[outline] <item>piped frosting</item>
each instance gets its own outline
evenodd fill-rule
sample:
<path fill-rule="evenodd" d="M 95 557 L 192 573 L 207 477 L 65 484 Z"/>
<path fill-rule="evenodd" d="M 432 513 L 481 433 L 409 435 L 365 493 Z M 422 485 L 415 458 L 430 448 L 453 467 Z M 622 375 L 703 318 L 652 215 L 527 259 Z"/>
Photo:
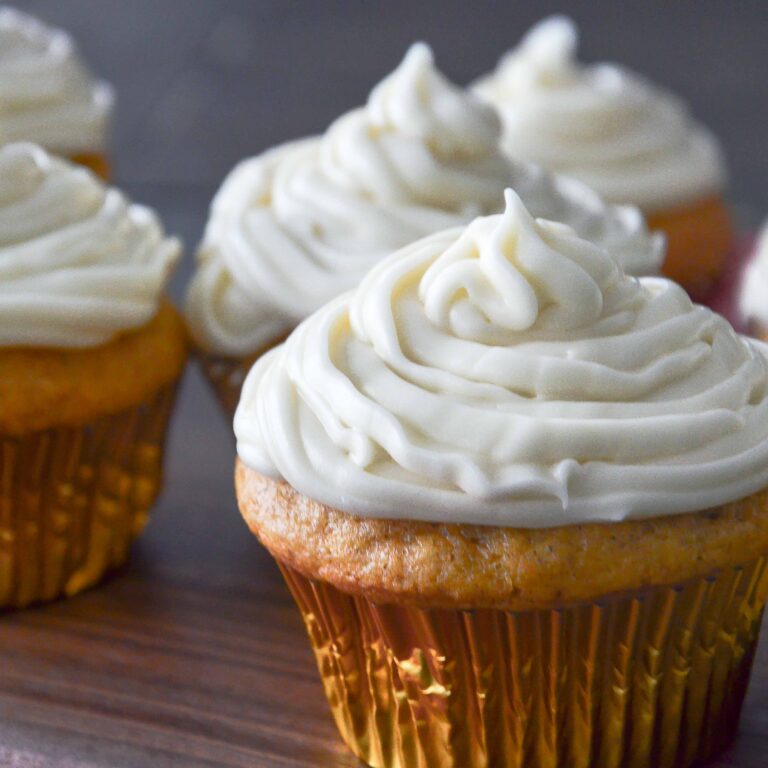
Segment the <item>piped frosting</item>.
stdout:
<path fill-rule="evenodd" d="M 28 15 L 7 7 L 0 7 L 0 143 L 32 141 L 60 154 L 104 151 L 114 99 L 113 90 L 105 83 L 94 79 L 82 61 L 76 44 L 66 32 L 49 27 Z"/>
<path fill-rule="evenodd" d="M 638 205 L 648 213 L 690 204 L 721 191 L 726 179 L 721 149 L 711 133 L 692 118 L 686 105 L 675 96 L 638 75 L 614 64 L 583 65 L 576 59 L 578 36 L 573 20 L 556 15 L 539 23 L 524 37 L 521 43 L 501 60 L 495 72 L 477 82 L 475 92 L 499 109 L 504 123 L 503 147 L 511 157 L 540 164 L 551 170 L 578 178 L 611 203 Z"/>
<path fill-rule="evenodd" d="M 297 328 L 285 343 L 260 359 L 248 375 L 235 419 L 238 453 L 248 467 L 286 481 L 304 495 L 355 515 L 520 527 L 545 527 L 597 521 L 606 522 L 701 510 L 748 495 L 768 485 L 768 347 L 740 338 L 722 317 L 692 302 L 679 286 L 665 279 L 627 277 L 611 253 L 563 224 L 534 218 L 510 189 L 505 213 L 476 219 L 466 227 L 444 231 L 411 244 L 374 267 L 357 290 L 329 303 Z"/>
<path fill-rule="evenodd" d="M 506 160 L 499 146 L 501 127 L 496 113 L 469 92 L 452 84 L 436 69 L 431 51 L 425 44 L 415 44 L 398 67 L 373 89 L 366 105 L 339 117 L 323 135 L 281 146 L 237 165 L 215 197 L 199 256 L 199 266 L 188 295 L 187 314 L 197 344 L 210 352 L 235 356 L 247 355 L 285 334 L 319 306 L 356 285 L 373 265 L 397 248 L 438 230 L 469 223 L 476 216 L 500 210 L 505 186 L 513 186 L 535 214 L 568 222 L 583 234 L 610 245 L 612 253 L 634 272 L 645 274 L 657 271 L 664 250 L 658 237 L 650 235 L 638 210 L 606 206 L 595 194 L 578 182 L 554 177 L 534 167 Z"/>
<path fill-rule="evenodd" d="M 146 207 L 130 203 L 120 191 L 107 187 L 88 170 L 50 155 L 36 145 L 21 143 L 0 147 L 0 346 L 67 347 L 89 347 L 105 343 L 121 332 L 139 328 L 154 317 L 169 276 L 180 255 L 181 247 L 177 238 L 167 238 L 156 215 Z"/>

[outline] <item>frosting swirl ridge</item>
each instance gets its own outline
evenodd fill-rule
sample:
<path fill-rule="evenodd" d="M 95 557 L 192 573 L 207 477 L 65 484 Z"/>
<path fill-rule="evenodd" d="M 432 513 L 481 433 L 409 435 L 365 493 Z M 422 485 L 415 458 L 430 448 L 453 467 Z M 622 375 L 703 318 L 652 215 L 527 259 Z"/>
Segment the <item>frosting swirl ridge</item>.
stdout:
<path fill-rule="evenodd" d="M 515 192 L 506 191 L 507 211 L 416 241 L 374 267 L 357 290 L 336 299 L 301 324 L 284 344 L 261 358 L 247 378 L 234 422 L 240 458 L 257 471 L 284 479 L 306 496 L 356 515 L 523 527 L 544 527 L 594 521 L 604 522 L 700 510 L 744 496 L 768 485 L 768 347 L 739 338 L 725 320 L 705 307 L 694 305 L 679 286 L 662 278 L 628 278 L 607 249 L 584 239 L 564 224 L 533 218 Z"/>
<path fill-rule="evenodd" d="M 709 131 L 693 120 L 684 102 L 638 75 L 614 64 L 583 65 L 576 61 L 577 31 L 572 19 L 556 15 L 539 23 L 525 36 L 519 46 L 504 56 L 495 72 L 479 80 L 475 87 L 476 92 L 499 109 L 504 122 L 503 145 L 511 157 L 538 163 L 547 168 L 582 180 L 609 202 L 638 205 L 648 213 L 687 204 L 720 191 L 725 182 L 724 164 L 718 144 Z"/>
<path fill-rule="evenodd" d="M 366 105 L 338 118 L 323 135 L 283 145 L 237 165 L 216 196 L 199 254 L 199 266 L 188 295 L 187 314 L 196 342 L 207 350 L 228 355 L 246 355 L 287 332 L 325 302 L 354 287 L 374 264 L 396 249 L 433 232 L 467 223 L 476 216 L 498 211 L 505 186 L 514 186 L 535 214 L 566 221 L 581 232 L 612 243 L 612 252 L 629 268 L 645 274 L 657 271 L 662 255 L 662 241 L 649 234 L 642 216 L 634 209 L 609 207 L 579 182 L 553 177 L 537 168 L 507 160 L 499 147 L 501 127 L 496 113 L 469 92 L 451 83 L 436 69 L 430 49 L 419 43 L 410 49 L 399 67 L 374 88 Z"/>
<path fill-rule="evenodd" d="M 95 81 L 81 60 L 76 44 L 66 32 L 46 26 L 31 16 L 7 7 L 0 9 L 0 142 L 32 141 L 60 153 L 73 153 L 104 149 L 109 118 L 114 100 L 112 89 L 106 83 Z"/>
<path fill-rule="evenodd" d="M 104 343 L 122 331 L 138 328 L 149 322 L 157 310 L 164 287 L 181 251 L 179 240 L 165 237 L 160 221 L 148 208 L 130 203 L 117 189 L 108 188 L 88 170 L 49 155 L 35 145 L 20 143 L 0 147 L 0 346 L 87 347 Z"/>

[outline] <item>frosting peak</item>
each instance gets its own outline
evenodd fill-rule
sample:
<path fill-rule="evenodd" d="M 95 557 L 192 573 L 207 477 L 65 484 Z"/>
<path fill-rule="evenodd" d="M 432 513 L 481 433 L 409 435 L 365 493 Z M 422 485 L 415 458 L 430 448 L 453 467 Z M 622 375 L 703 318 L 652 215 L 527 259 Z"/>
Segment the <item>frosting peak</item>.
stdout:
<path fill-rule="evenodd" d="M 160 222 L 149 209 L 130 203 L 118 190 L 107 187 L 88 170 L 51 156 L 35 145 L 20 143 L 0 147 L 0 346 L 85 347 L 103 344 L 121 332 L 141 327 L 156 313 L 166 281 L 181 252 L 179 240 L 165 237 Z"/>
<path fill-rule="evenodd" d="M 424 42 L 412 44 L 400 65 L 374 88 L 370 95 L 366 109 L 371 126 L 419 139 L 426 144 L 436 156 L 451 158 L 458 156 L 471 157 L 492 155 L 496 152 L 501 132 L 500 121 L 492 108 L 486 106 L 465 90 L 452 83 L 436 68 L 432 51 Z"/>
<path fill-rule="evenodd" d="M 497 115 L 472 93 L 451 83 L 436 69 L 430 49 L 420 42 L 410 48 L 402 63 L 373 90 L 366 105 L 339 117 L 322 136 L 286 144 L 242 163 L 233 170 L 214 199 L 199 256 L 199 266 L 188 293 L 187 315 L 196 344 L 213 353 L 235 356 L 249 355 L 286 333 L 324 303 L 357 285 L 371 267 L 391 252 L 432 232 L 466 224 L 476 216 L 500 210 L 505 186 L 514 188 L 534 214 L 571 224 L 578 233 L 610 247 L 610 252 L 634 273 L 655 273 L 663 256 L 661 239 L 649 234 L 641 214 L 635 209 L 606 206 L 593 192 L 574 180 L 554 177 L 534 167 L 506 160 L 499 145 L 501 127 Z"/>
<path fill-rule="evenodd" d="M 518 50 L 507 55 L 500 66 L 507 68 L 506 75 L 519 80 L 521 86 L 527 82 L 531 87 L 544 87 L 572 79 L 576 71 L 575 66 L 578 43 L 578 31 L 576 25 L 569 17 L 557 15 L 543 20 L 526 34 L 520 44 Z"/>
<path fill-rule="evenodd" d="M 107 123 L 114 99 L 111 88 L 105 83 L 95 81 L 81 60 L 76 44 L 65 31 L 48 27 L 32 17 L 8 7 L 0 7 L 0 142 L 33 141 L 59 153 L 72 153 L 103 150 L 106 142 Z"/>
<path fill-rule="evenodd" d="M 507 211 L 417 241 L 376 265 L 355 291 L 335 299 L 301 324 L 284 344 L 261 358 L 248 375 L 235 419 L 239 455 L 252 469 L 281 478 L 309 497 L 356 515 L 523 527 L 540 527 L 671 514 L 705 509 L 747 495 L 768 485 L 768 347 L 739 338 L 723 318 L 692 302 L 678 285 L 660 278 L 633 278 L 625 275 L 608 248 L 579 236 L 567 225 L 532 217 L 517 194 L 506 192 Z"/>
<path fill-rule="evenodd" d="M 498 331 L 520 331 L 532 329 L 562 330 L 581 327 L 598 319 L 603 308 L 603 289 L 618 277 L 618 266 L 605 250 L 578 238 L 572 229 L 564 225 L 534 219 L 514 192 L 506 190 L 506 211 L 499 218 L 476 219 L 456 241 L 430 267 L 421 282 L 419 294 L 426 316 L 436 325 L 461 338 L 471 338 L 484 342 Z"/>
<path fill-rule="evenodd" d="M 475 84 L 476 92 L 499 109 L 504 123 L 503 145 L 511 157 L 538 163 L 549 169 L 581 179 L 609 202 L 635 204 L 650 212 L 695 202 L 720 191 L 726 179 L 720 149 L 712 135 L 692 119 L 685 104 L 668 92 L 652 84 L 640 76 L 614 64 L 583 65 L 576 59 L 578 36 L 574 22 L 565 16 L 548 17 L 530 30 L 517 47 L 502 58 L 496 71 Z"/>

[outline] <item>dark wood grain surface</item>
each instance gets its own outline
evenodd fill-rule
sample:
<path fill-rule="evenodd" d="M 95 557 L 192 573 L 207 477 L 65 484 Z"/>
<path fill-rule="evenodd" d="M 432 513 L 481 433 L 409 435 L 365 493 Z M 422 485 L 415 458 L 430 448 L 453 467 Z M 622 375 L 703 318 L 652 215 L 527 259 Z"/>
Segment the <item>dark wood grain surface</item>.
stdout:
<path fill-rule="evenodd" d="M 0 617 L 0 766 L 16 768 L 189 768 L 220 766 L 332 768 L 357 765 L 338 739 L 325 703 L 301 623 L 271 559 L 248 534 L 236 510 L 231 482 L 234 447 L 231 432 L 194 368 L 185 380 L 169 446 L 166 491 L 128 567 L 101 587 L 69 601 Z M 465 82 L 490 66 L 528 23 L 563 3 L 392 2 L 382 5 L 345 2 L 297 3 L 221 0 L 31 0 L 21 5 L 74 31 L 97 71 L 116 83 L 119 100 L 115 145 L 117 180 L 138 199 L 157 207 L 169 227 L 193 246 L 200 236 L 210 195 L 234 161 L 280 140 L 319 130 L 341 111 L 360 102 L 373 82 L 395 64 L 408 43 L 418 36 L 434 42 L 440 64 L 454 77 Z M 768 65 L 766 9 L 763 2 L 648 3 L 573 2 L 573 12 L 583 25 L 587 57 L 620 59 L 683 92 L 726 142 L 733 175 L 733 195 L 748 226 L 768 212 L 768 110 L 764 80 Z M 768 642 L 762 643 L 738 741 L 712 768 L 766 768 L 768 764 Z M 187 259 L 171 288 L 178 299 L 192 267 Z"/>

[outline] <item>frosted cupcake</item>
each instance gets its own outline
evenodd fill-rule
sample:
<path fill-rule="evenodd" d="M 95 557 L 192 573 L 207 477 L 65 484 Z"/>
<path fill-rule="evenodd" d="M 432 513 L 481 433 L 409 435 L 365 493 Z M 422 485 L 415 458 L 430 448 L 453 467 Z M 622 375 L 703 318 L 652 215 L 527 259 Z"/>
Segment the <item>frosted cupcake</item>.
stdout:
<path fill-rule="evenodd" d="M 130 203 L 119 191 L 105 187 L 90 171 L 61 160 L 30 144 L 9 144 L 0 149 L 0 608 L 15 607 L 77 593 L 126 560 L 130 544 L 143 527 L 160 487 L 164 436 L 187 351 L 183 321 L 163 295 L 166 282 L 181 252 L 178 240 L 166 237 L 156 216 L 146 208 Z"/>
<path fill-rule="evenodd" d="M 82 61 L 77 46 L 66 32 L 49 27 L 30 16 L 8 7 L 0 7 L 0 142 L 32 141 L 55 153 L 87 166 L 105 179 L 109 174 L 106 143 L 114 99 L 112 90 L 106 83 L 95 80 Z"/>
<path fill-rule="evenodd" d="M 656 272 L 662 257 L 662 241 L 650 235 L 638 210 L 605 206 L 596 195 L 579 182 L 553 177 L 537 168 L 507 160 L 499 148 L 501 129 L 497 115 L 470 93 L 449 82 L 434 66 L 432 54 L 424 44 L 413 45 L 400 66 L 373 89 L 367 104 L 338 118 L 323 135 L 283 145 L 238 165 L 217 193 L 199 255 L 199 266 L 188 293 L 187 318 L 205 370 L 227 411 L 234 411 L 244 375 L 259 355 L 280 341 L 313 310 L 356 285 L 373 265 L 393 250 L 434 231 L 466 223 L 477 215 L 498 211 L 506 185 L 514 187 L 534 213 L 570 223 L 577 231 L 609 247 L 629 271 L 640 274 Z"/>
<path fill-rule="evenodd" d="M 739 337 L 722 317 L 692 302 L 677 284 L 661 278 L 629 278 L 609 252 L 560 223 L 534 219 L 511 190 L 505 212 L 422 239 L 378 264 L 356 290 L 334 300 L 302 323 L 283 344 L 260 359 L 246 380 L 235 420 L 239 458 L 236 476 L 239 505 L 247 523 L 278 561 L 302 612 L 338 730 L 356 755 L 372 766 L 525 766 L 684 767 L 704 758 L 733 738 L 768 590 L 768 346 Z"/>
<path fill-rule="evenodd" d="M 763 228 L 762 232 L 758 239 L 753 258 L 745 272 L 741 289 L 740 303 L 741 315 L 753 333 L 768 342 L 768 223 Z"/>
<path fill-rule="evenodd" d="M 546 19 L 531 30 L 516 49 L 504 56 L 495 72 L 476 83 L 476 92 L 498 108 L 504 120 L 504 147 L 510 155 L 580 179 L 609 202 L 639 206 L 647 216 L 650 228 L 664 231 L 669 241 L 663 272 L 697 296 L 705 296 L 721 273 L 732 241 L 731 224 L 722 196 L 726 178 L 721 150 L 713 135 L 691 117 L 685 104 L 670 93 L 616 64 L 583 65 L 576 60 L 577 30 L 569 18 L 558 16 Z"/>

